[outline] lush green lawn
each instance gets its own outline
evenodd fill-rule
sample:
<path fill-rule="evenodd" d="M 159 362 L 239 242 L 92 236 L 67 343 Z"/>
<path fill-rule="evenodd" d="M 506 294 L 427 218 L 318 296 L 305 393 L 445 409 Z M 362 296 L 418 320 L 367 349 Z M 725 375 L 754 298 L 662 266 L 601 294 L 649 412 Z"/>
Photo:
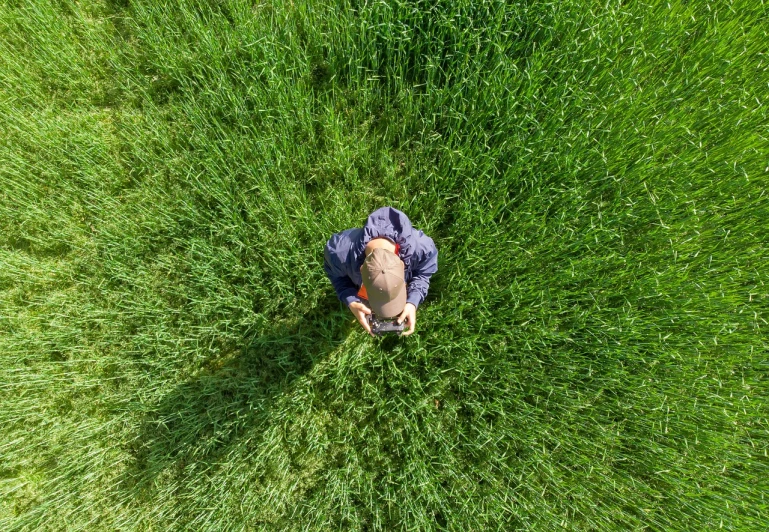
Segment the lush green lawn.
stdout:
<path fill-rule="evenodd" d="M 621 530 L 766 530 L 769 523 L 769 9 L 757 0 L 726 2 L 459 1 L 273 2 L 230 0 L 199 2 L 35 0 L 0 5 L 0 529 L 281 530 Z M 410 338 L 371 340 L 337 300 L 321 266 L 324 242 L 332 233 L 362 224 L 369 212 L 386 204 L 402 209 L 439 246 L 439 268 Z"/>

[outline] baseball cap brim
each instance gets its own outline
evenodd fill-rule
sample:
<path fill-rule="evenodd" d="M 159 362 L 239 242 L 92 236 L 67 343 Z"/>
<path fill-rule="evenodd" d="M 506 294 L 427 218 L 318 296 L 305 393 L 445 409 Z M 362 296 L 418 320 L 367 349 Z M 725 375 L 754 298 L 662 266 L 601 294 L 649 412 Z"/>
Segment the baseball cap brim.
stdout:
<path fill-rule="evenodd" d="M 369 293 L 369 301 L 371 310 L 377 317 L 384 318 L 391 318 L 399 316 L 403 312 L 407 299 L 406 288 L 404 283 L 401 289 L 393 299 L 388 299 L 388 295 L 384 293 L 380 295 L 380 293 Z"/>

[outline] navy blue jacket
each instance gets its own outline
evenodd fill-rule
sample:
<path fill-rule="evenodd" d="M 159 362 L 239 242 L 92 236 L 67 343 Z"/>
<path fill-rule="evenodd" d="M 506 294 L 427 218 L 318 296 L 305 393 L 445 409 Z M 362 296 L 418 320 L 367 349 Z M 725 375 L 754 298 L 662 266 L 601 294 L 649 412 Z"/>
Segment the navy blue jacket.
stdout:
<path fill-rule="evenodd" d="M 371 214 L 363 228 L 349 229 L 334 235 L 328 240 L 325 248 L 324 269 L 334 288 L 339 299 L 347 305 L 360 299 L 357 294 L 362 283 L 361 268 L 365 259 L 364 250 L 369 241 L 378 237 L 385 237 L 400 245 L 399 256 L 405 265 L 405 280 L 407 284 L 407 301 L 417 308 L 427 295 L 431 275 L 437 271 L 438 261 L 438 251 L 432 239 L 419 230 L 413 228 L 405 213 L 391 207 L 382 207 Z"/>

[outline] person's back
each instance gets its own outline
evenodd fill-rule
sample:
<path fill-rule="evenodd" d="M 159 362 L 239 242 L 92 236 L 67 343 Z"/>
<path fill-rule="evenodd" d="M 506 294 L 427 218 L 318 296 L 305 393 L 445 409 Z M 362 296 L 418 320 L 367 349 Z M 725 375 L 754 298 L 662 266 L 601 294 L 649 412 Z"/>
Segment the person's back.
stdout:
<path fill-rule="evenodd" d="M 428 293 L 430 278 L 437 270 L 438 251 L 432 239 L 419 230 L 414 229 L 405 213 L 391 207 L 383 207 L 370 214 L 363 228 L 349 229 L 333 235 L 326 244 L 324 256 L 324 269 L 336 292 L 339 299 L 347 305 L 367 332 L 372 333 L 366 316 L 373 313 L 380 318 L 397 318 L 399 323 L 407 322 L 409 330 L 402 334 L 407 335 L 414 332 L 416 320 L 416 310 Z"/>

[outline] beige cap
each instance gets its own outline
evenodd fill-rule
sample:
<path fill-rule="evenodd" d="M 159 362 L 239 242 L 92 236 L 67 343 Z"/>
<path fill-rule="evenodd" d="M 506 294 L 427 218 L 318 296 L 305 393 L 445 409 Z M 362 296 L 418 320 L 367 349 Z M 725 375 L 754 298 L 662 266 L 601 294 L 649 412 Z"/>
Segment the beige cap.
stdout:
<path fill-rule="evenodd" d="M 405 268 L 403 261 L 395 254 L 382 248 L 376 248 L 366 257 L 361 272 L 364 285 L 366 289 L 371 310 L 379 318 L 393 318 L 399 316 L 405 307 L 407 299 L 406 285 L 404 276 Z"/>

